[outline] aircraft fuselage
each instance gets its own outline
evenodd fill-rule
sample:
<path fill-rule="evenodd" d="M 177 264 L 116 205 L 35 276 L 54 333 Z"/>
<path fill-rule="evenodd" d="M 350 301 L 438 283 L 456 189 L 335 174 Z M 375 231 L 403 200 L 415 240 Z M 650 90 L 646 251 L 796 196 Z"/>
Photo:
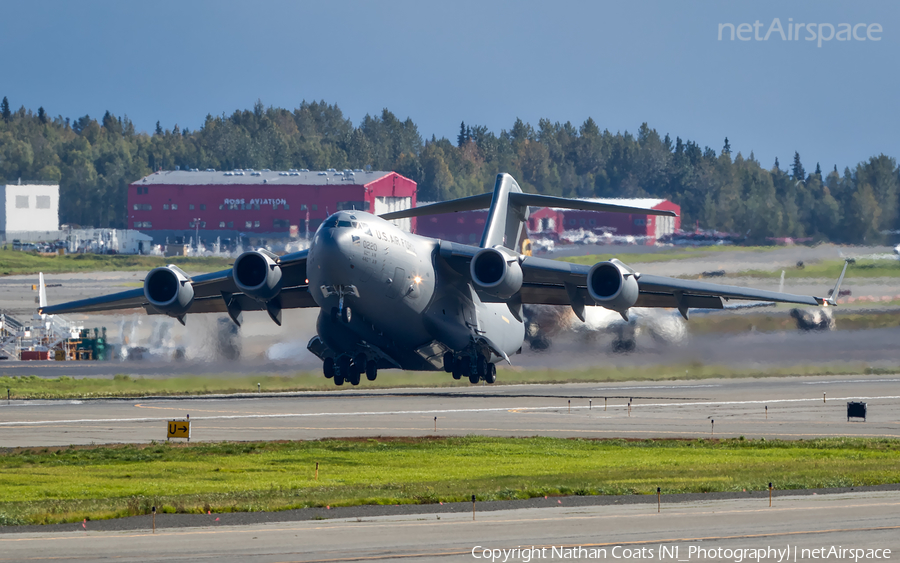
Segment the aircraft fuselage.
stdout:
<path fill-rule="evenodd" d="M 405 369 L 432 370 L 445 368 L 445 355 L 449 353 L 462 361 L 477 362 L 479 354 L 492 363 L 503 359 L 496 352 L 512 354 L 521 348 L 524 337 L 524 325 L 514 317 L 504 303 L 482 303 L 467 278 L 439 263 L 440 241 L 402 231 L 390 222 L 365 212 L 344 210 L 329 217 L 316 231 L 308 253 L 307 272 L 310 293 L 321 309 L 316 331 L 324 349 L 311 342 L 310 349 L 322 357 L 356 357 L 362 353 L 379 368 L 394 367 Z M 494 349 L 478 344 L 486 339 L 490 341 Z"/>

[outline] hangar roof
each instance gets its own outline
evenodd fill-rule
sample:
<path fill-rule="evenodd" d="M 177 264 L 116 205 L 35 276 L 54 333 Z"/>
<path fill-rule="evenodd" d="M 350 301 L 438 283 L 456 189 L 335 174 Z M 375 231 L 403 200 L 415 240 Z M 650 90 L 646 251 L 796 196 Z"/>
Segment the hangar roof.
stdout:
<path fill-rule="evenodd" d="M 289 171 L 274 171 L 266 170 L 258 171 L 250 169 L 225 171 L 195 170 L 161 171 L 153 173 L 133 183 L 135 185 L 237 185 L 260 184 L 291 185 L 364 185 L 389 175 L 392 172 L 382 171 L 347 170 L 339 171 L 332 169 L 325 171 L 293 170 Z"/>
<path fill-rule="evenodd" d="M 640 208 L 651 209 L 668 200 L 655 198 L 579 198 L 579 201 L 585 201 L 595 203 L 610 204 Z"/>

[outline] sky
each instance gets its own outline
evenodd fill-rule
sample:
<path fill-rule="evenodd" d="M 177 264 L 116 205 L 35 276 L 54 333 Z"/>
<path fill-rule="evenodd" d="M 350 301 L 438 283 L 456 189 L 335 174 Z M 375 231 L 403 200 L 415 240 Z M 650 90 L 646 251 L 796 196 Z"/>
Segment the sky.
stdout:
<path fill-rule="evenodd" d="M 753 155 L 768 168 L 777 157 L 786 169 L 798 151 L 806 169 L 852 166 L 876 154 L 900 157 L 900 72 L 900 2 L 834 2 L 508 1 L 233 1 L 156 0 L 152 2 L 9 0 L 0 7 L 0 96 L 7 96 L 13 109 L 44 107 L 49 115 L 71 117 L 127 114 L 139 130 L 152 132 L 158 120 L 163 127 L 200 128 L 207 114 L 230 114 L 260 101 L 266 106 L 296 108 L 302 100 L 335 103 L 354 124 L 387 108 L 402 119 L 410 116 L 424 138 L 455 138 L 461 121 L 500 132 L 519 118 L 536 126 L 540 118 L 579 125 L 591 116 L 603 130 L 636 132 L 643 121 L 661 133 L 692 140 L 719 152 L 728 136 L 733 151 Z M 842 22 L 852 26 L 849 41 L 836 40 Z M 787 40 L 788 27 L 804 22 L 797 40 Z M 777 18 L 786 39 L 775 29 L 763 40 Z"/>

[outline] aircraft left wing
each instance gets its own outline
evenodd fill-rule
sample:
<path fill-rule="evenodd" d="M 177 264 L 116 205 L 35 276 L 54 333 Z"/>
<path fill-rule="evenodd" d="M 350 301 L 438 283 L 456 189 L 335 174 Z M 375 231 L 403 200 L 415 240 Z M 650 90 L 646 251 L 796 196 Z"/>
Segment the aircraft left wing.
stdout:
<path fill-rule="evenodd" d="M 47 314 L 83 313 L 143 308 L 150 314 L 169 314 L 182 320 L 187 313 L 227 312 L 238 322 L 240 311 L 267 310 L 275 321 L 280 320 L 280 310 L 286 308 L 317 307 L 308 291 L 308 283 L 306 277 L 307 250 L 279 257 L 262 251 L 252 251 L 244 254 L 236 260 L 236 264 L 247 254 L 257 255 L 254 259 L 269 269 L 275 264 L 280 273 L 279 290 L 271 299 L 262 299 L 257 295 L 238 286 L 233 268 L 191 277 L 176 267 L 167 267 L 178 279 L 182 287 L 189 284 L 192 290 L 192 297 L 187 303 L 183 303 L 175 312 L 154 305 L 148 298 L 144 288 L 135 289 L 103 296 L 42 307 L 40 313 Z"/>
<path fill-rule="evenodd" d="M 835 305 L 834 297 L 823 298 L 681 279 L 639 273 L 616 259 L 590 266 L 536 257 L 520 256 L 518 260 L 522 271 L 522 287 L 512 301 L 523 304 L 544 304 L 570 306 L 581 319 L 585 305 L 599 305 L 626 313 L 629 307 L 654 307 L 677 308 L 686 318 L 691 308 L 722 309 L 727 300 L 746 300 L 791 303 L 815 306 L 824 305 Z M 442 242 L 441 255 L 456 271 L 468 273 L 470 260 L 482 249 L 455 243 Z M 598 280 L 595 289 L 614 297 L 607 303 L 597 299 L 598 292 L 588 288 L 594 268 L 604 268 L 603 274 L 610 275 L 607 287 Z M 479 297 L 486 302 L 509 301 L 495 298 L 479 290 Z M 831 295 L 837 296 L 843 273 Z M 616 294 L 616 284 L 624 288 Z M 630 287 L 634 295 L 625 295 Z"/>

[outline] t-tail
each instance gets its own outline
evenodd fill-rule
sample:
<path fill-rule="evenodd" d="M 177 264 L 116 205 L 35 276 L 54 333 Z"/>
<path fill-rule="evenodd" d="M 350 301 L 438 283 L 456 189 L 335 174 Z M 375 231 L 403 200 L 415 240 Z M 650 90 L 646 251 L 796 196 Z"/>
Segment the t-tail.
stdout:
<path fill-rule="evenodd" d="M 529 216 L 528 206 L 522 203 L 517 203 L 514 194 L 524 195 L 519 185 L 509 174 L 498 174 L 493 192 L 488 215 L 480 244 L 480 248 L 491 248 L 501 246 L 517 251 L 524 224 Z"/>
<path fill-rule="evenodd" d="M 497 175 L 493 192 L 423 206 L 380 215 L 387 220 L 489 208 L 489 212 L 480 245 L 483 249 L 501 246 L 517 251 L 524 224 L 529 217 L 529 207 L 550 207 L 564 209 L 670 216 L 677 216 L 673 211 L 659 210 L 533 194 L 524 193 L 513 177 L 508 174 L 502 173 Z"/>

